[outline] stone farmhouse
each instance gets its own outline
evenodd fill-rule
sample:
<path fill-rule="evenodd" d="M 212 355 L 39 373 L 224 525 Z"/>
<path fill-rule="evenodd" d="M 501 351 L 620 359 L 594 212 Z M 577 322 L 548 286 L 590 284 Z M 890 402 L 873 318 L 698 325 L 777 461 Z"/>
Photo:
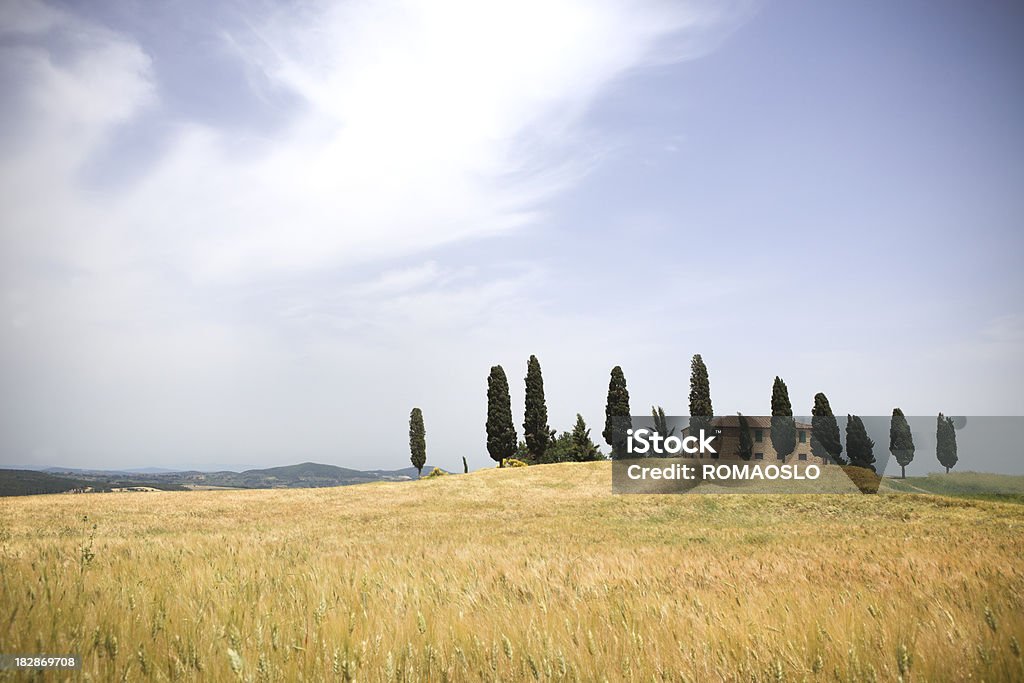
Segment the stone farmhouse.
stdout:
<path fill-rule="evenodd" d="M 750 429 L 753 444 L 751 462 L 762 461 L 766 463 L 803 462 L 823 465 L 822 458 L 811 454 L 811 425 L 796 420 L 796 434 L 795 447 L 792 453 L 784 459 L 777 454 L 771 442 L 771 416 L 745 416 Z M 739 417 L 735 415 L 712 418 L 712 426 L 720 433 L 715 440 L 718 459 L 739 459 L 740 439 Z M 689 435 L 689 428 L 684 428 L 682 432 L 683 436 Z"/>

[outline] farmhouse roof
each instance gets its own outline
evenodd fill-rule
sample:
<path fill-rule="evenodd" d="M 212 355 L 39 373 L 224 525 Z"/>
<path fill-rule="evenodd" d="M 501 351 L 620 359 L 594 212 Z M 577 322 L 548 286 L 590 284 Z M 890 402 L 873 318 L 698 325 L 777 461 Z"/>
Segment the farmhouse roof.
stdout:
<path fill-rule="evenodd" d="M 728 415 L 726 416 L 717 416 L 712 418 L 712 426 L 723 428 L 739 428 L 739 416 L 735 415 Z M 752 429 L 771 429 L 771 416 L 745 416 L 749 426 Z M 795 424 L 797 429 L 808 430 L 812 430 L 812 425 L 798 421 Z"/>

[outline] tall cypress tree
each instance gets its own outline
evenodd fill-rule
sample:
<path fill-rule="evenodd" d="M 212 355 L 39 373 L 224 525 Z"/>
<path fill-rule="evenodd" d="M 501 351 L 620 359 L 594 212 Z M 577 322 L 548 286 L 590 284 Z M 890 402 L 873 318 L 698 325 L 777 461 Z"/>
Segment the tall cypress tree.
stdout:
<path fill-rule="evenodd" d="M 527 374 L 525 378 L 525 389 L 524 436 L 529 456 L 536 462 L 542 461 L 544 453 L 553 435 L 547 423 L 548 418 L 541 367 L 536 356 L 531 355 L 528 361 Z"/>
<path fill-rule="evenodd" d="M 784 460 L 796 449 L 796 431 L 791 402 L 788 395 L 788 389 L 785 383 L 780 377 L 776 376 L 773 385 L 771 403 L 772 412 L 771 425 L 771 443 L 778 456 Z"/>
<path fill-rule="evenodd" d="M 869 438 L 861 417 L 854 415 L 849 415 L 846 427 L 846 449 L 851 465 L 874 471 L 875 458 L 873 454 L 874 441 Z"/>
<path fill-rule="evenodd" d="M 743 460 L 748 461 L 751 459 L 753 450 L 753 440 L 751 430 L 747 418 L 739 412 L 738 414 L 739 440 L 739 449 L 738 454 Z"/>
<path fill-rule="evenodd" d="M 490 457 L 499 463 L 499 467 L 503 467 L 503 461 L 512 456 L 517 447 L 517 439 L 512 416 L 509 389 L 505 372 L 499 364 L 491 368 L 488 380 L 488 406 L 486 427 L 487 435 L 487 447 Z"/>
<path fill-rule="evenodd" d="M 602 434 L 607 443 L 612 447 L 612 458 L 621 458 L 625 453 L 627 424 L 631 415 L 629 403 L 629 396 L 623 371 L 620 366 L 615 366 L 611 372 L 606 405 L 606 423 Z"/>
<path fill-rule="evenodd" d="M 936 454 L 940 464 L 944 466 L 946 473 L 955 466 L 958 461 L 955 427 L 952 418 L 939 413 L 937 421 L 937 449 Z"/>
<path fill-rule="evenodd" d="M 894 408 L 890 425 L 890 444 L 889 449 L 901 467 L 901 478 L 905 479 L 905 467 L 910 464 L 914 457 L 915 448 L 912 434 L 909 424 L 901 408 Z"/>
<path fill-rule="evenodd" d="M 814 455 L 822 458 L 823 463 L 828 463 L 830 459 L 840 465 L 845 464 L 841 455 L 843 448 L 838 424 L 825 394 L 818 392 L 814 398 L 814 406 L 812 410 L 812 425 L 811 448 Z"/>
<path fill-rule="evenodd" d="M 409 429 L 409 434 L 411 458 L 412 465 L 417 469 L 418 476 L 422 476 L 422 469 L 425 465 L 426 459 L 425 428 L 422 413 L 420 408 L 417 407 L 412 409 L 410 416 Z"/>
<path fill-rule="evenodd" d="M 691 371 L 689 401 L 690 421 L 689 434 L 699 436 L 700 430 L 711 435 L 712 429 L 713 408 L 710 393 L 710 388 L 708 372 L 705 364 L 700 354 L 695 354 L 691 361 Z"/>

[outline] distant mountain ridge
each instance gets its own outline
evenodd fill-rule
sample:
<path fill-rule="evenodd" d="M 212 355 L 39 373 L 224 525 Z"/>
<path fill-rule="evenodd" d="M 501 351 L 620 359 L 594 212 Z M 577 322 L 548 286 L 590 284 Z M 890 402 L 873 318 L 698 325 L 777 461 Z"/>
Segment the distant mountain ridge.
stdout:
<path fill-rule="evenodd" d="M 243 489 L 282 488 L 311 488 L 340 486 L 381 481 L 399 481 L 416 479 L 416 469 L 411 467 L 395 470 L 376 470 L 366 471 L 313 462 L 304 462 L 299 464 L 235 472 L 231 471 L 206 472 L 194 470 L 188 471 L 174 471 L 151 468 L 112 471 L 51 467 L 43 471 L 31 470 L 0 469 L 0 496 L 27 495 L 87 490 L 99 492 L 143 487 L 161 490 L 181 490 L 215 488 Z M 425 466 L 424 473 L 430 472 L 434 467 Z"/>

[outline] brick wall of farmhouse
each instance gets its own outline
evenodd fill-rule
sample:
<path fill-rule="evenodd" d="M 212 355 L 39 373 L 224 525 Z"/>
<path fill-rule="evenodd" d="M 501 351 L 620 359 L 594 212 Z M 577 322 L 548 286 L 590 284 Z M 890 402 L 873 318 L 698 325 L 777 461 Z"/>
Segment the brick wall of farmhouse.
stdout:
<path fill-rule="evenodd" d="M 772 446 L 769 429 L 752 428 L 753 445 L 751 462 L 762 461 L 766 464 L 771 463 L 780 464 L 776 452 Z M 809 428 L 798 426 L 795 450 L 786 458 L 785 462 L 790 463 L 806 462 L 821 465 L 822 459 L 811 454 L 810 440 L 811 434 Z M 721 428 L 721 434 L 717 440 L 717 447 L 719 459 L 730 460 L 737 460 L 740 446 L 739 429 L 735 427 L 726 426 Z M 804 433 L 804 442 L 800 440 L 800 432 Z M 703 455 L 705 459 L 711 458 L 711 455 Z M 759 432 L 761 436 L 760 442 L 757 437 Z M 758 458 L 758 454 L 762 454 L 763 458 Z"/>

